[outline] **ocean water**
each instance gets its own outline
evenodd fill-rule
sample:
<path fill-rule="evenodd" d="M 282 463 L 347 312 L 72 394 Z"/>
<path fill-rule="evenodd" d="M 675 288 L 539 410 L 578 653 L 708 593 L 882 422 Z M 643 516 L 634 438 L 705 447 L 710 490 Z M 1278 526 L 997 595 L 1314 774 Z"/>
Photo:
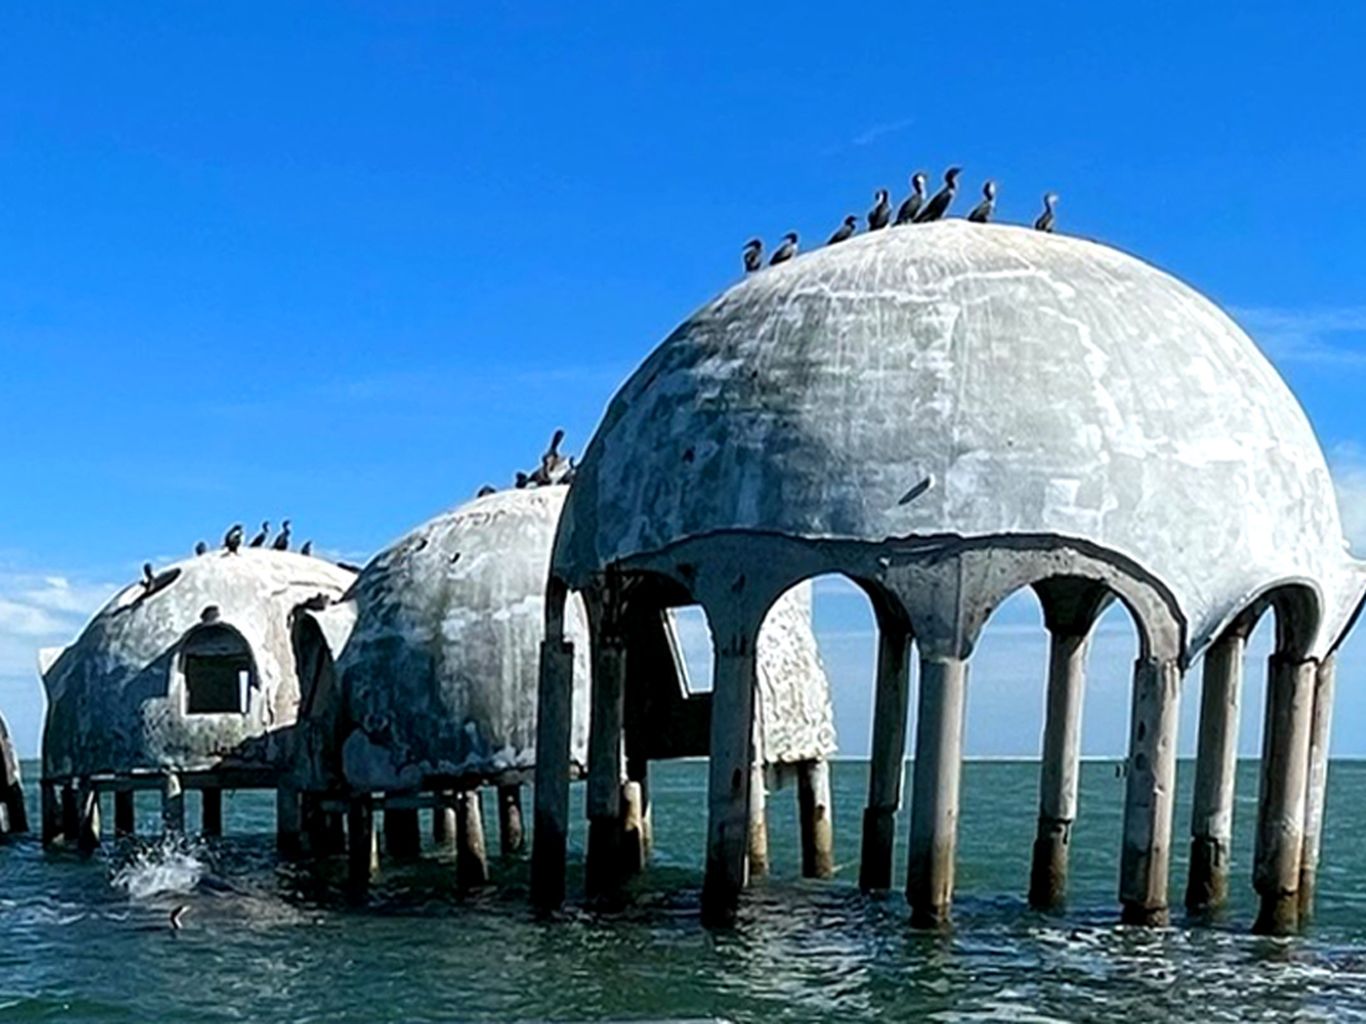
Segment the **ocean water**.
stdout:
<path fill-rule="evenodd" d="M 955 925 L 943 934 L 912 931 L 901 893 L 865 898 L 855 887 L 866 765 L 841 761 L 833 770 L 838 875 L 830 883 L 799 880 L 794 790 L 769 795 L 773 876 L 748 893 L 737 929 L 720 933 L 702 928 L 698 912 L 705 813 L 705 764 L 694 762 L 654 766 L 656 856 L 626 912 L 606 916 L 571 908 L 555 921 L 537 920 L 526 907 L 526 861 L 494 861 L 497 885 L 471 896 L 455 892 L 452 863 L 437 858 L 385 871 L 367 902 L 357 906 L 342 895 L 339 864 L 310 872 L 278 861 L 273 850 L 273 798 L 248 792 L 227 797 L 223 840 L 170 842 L 152 833 L 105 847 L 92 857 L 44 852 L 35 837 L 0 844 L 0 1020 L 172 1022 L 205 1021 L 573 1021 L 720 1018 L 736 1021 L 1366 1021 L 1366 764 L 1332 763 L 1317 917 L 1305 935 L 1285 940 L 1248 934 L 1254 908 L 1249 879 L 1257 765 L 1240 764 L 1234 898 L 1225 920 L 1213 925 L 1141 929 L 1118 926 L 1115 898 L 1123 785 L 1111 763 L 1086 763 L 1082 776 L 1082 812 L 1074 838 L 1071 906 L 1055 916 L 1030 912 L 1024 901 L 1035 815 L 1037 764 L 975 761 L 965 766 Z M 1175 833 L 1185 836 L 1193 765 L 1182 762 Z M 1185 878 L 1185 840 L 1179 838 L 1173 870 L 1172 906 L 1179 907 Z M 150 794 L 139 803 L 140 825 L 155 825 L 157 800 Z M 168 912 L 182 902 L 189 907 L 181 932 L 168 928 Z M 579 882 L 582 833 L 576 836 L 571 886 Z"/>

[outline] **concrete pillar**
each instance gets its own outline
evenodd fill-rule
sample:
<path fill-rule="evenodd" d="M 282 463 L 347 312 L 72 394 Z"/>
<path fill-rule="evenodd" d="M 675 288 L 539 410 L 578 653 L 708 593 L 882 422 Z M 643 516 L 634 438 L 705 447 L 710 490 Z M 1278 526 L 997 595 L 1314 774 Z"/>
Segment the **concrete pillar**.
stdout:
<path fill-rule="evenodd" d="M 74 781 L 69 781 L 61 788 L 61 834 L 65 843 L 71 845 L 77 842 L 80 830 L 80 817 L 76 785 Z"/>
<path fill-rule="evenodd" d="M 437 795 L 442 802 L 434 806 L 432 812 L 432 831 L 434 843 L 441 852 L 454 853 L 456 846 L 456 810 L 451 804 L 455 796 L 449 792 Z"/>
<path fill-rule="evenodd" d="M 29 829 L 28 814 L 21 782 L 16 779 L 9 783 L 4 792 L 0 794 L 0 808 L 3 808 L 6 820 L 4 827 L 0 831 L 15 834 L 27 833 Z"/>
<path fill-rule="evenodd" d="M 1136 660 L 1133 678 L 1129 746 L 1120 871 L 1120 897 L 1125 924 L 1165 924 L 1169 918 L 1168 885 L 1172 819 L 1175 791 L 1176 745 L 1181 675 L 1179 663 L 1147 657 Z"/>
<path fill-rule="evenodd" d="M 172 771 L 166 774 L 163 781 L 162 800 L 162 824 L 164 833 L 183 833 L 185 829 L 185 801 L 181 777 Z"/>
<path fill-rule="evenodd" d="M 522 853 L 525 844 L 521 788 L 520 784 L 510 784 L 497 786 L 500 850 L 501 856 L 510 857 Z"/>
<path fill-rule="evenodd" d="M 557 908 L 564 902 L 568 823 L 569 783 L 574 651 L 573 644 L 548 638 L 542 643 L 537 711 L 537 751 L 534 788 L 534 829 L 531 874 L 531 899 L 534 906 L 543 911 Z"/>
<path fill-rule="evenodd" d="M 62 801 L 58 785 L 43 780 L 40 784 L 40 799 L 42 842 L 44 846 L 53 846 L 62 836 Z"/>
<path fill-rule="evenodd" d="M 1311 726 L 1308 785 L 1306 800 L 1305 823 L 1299 887 L 1299 914 L 1301 926 L 1312 916 L 1316 885 L 1328 775 L 1332 709 L 1335 689 L 1336 655 L 1329 655 L 1318 668 L 1315 687 L 1313 717 Z"/>
<path fill-rule="evenodd" d="M 136 831 L 135 791 L 130 789 L 119 789 L 114 792 L 113 797 L 114 821 L 114 833 L 116 837 L 129 837 L 135 835 Z"/>
<path fill-rule="evenodd" d="M 277 784 L 276 794 L 277 840 L 277 848 L 281 855 L 288 857 L 299 857 L 303 850 L 302 821 L 302 811 L 299 791 L 291 786 Z"/>
<path fill-rule="evenodd" d="M 911 924 L 916 927 L 933 927 L 948 921 L 954 880 L 967 668 L 966 660 L 957 657 L 925 654 L 920 661 L 920 689 L 914 765 L 907 890 L 907 897 L 912 910 Z"/>
<path fill-rule="evenodd" d="M 741 892 L 745 886 L 748 861 L 753 726 L 756 677 L 755 629 L 717 622 L 710 729 L 708 792 L 708 838 L 702 908 L 703 923 L 729 926 L 734 920 Z"/>
<path fill-rule="evenodd" d="M 489 877 L 483 821 L 482 800 L 478 789 L 460 793 L 456 796 L 456 858 L 457 884 L 463 888 L 473 888 L 487 884 Z"/>
<path fill-rule="evenodd" d="M 828 761 L 822 758 L 804 761 L 798 765 L 798 798 L 802 877 L 828 879 L 834 875 L 833 837 L 833 819 Z"/>
<path fill-rule="evenodd" d="M 421 831 L 419 811 L 415 808 L 390 807 L 386 803 L 383 820 L 385 853 L 396 860 L 416 860 L 421 854 Z"/>
<path fill-rule="evenodd" d="M 88 853 L 99 847 L 101 839 L 100 805 L 97 791 L 92 783 L 87 779 L 82 779 L 75 792 L 77 820 L 77 847 L 81 852 Z"/>
<path fill-rule="evenodd" d="M 374 825 L 373 798 L 368 793 L 352 796 L 348 802 L 347 811 L 347 839 L 348 883 L 356 892 L 365 889 L 378 870 L 379 862 L 378 839 Z"/>
<path fill-rule="evenodd" d="M 622 869 L 625 876 L 635 876 L 645 869 L 647 855 L 646 851 L 644 815 L 645 811 L 642 784 L 635 781 L 627 781 L 622 785 L 623 821 Z"/>
<path fill-rule="evenodd" d="M 1189 872 L 1185 903 L 1192 913 L 1205 913 L 1222 907 L 1227 899 L 1237 767 L 1237 740 L 1247 632 L 1235 629 L 1220 637 L 1205 653 L 1191 831 L 1192 837 Z"/>
<path fill-rule="evenodd" d="M 1255 930 L 1267 934 L 1285 934 L 1298 929 L 1299 886 L 1304 840 L 1304 829 L 1317 666 L 1314 660 L 1295 660 L 1278 654 L 1269 658 L 1266 714 L 1264 724 L 1258 816 L 1254 862 L 1254 886 L 1261 900 Z"/>
<path fill-rule="evenodd" d="M 301 829 L 306 853 L 309 857 L 318 858 L 324 857 L 328 854 L 329 838 L 327 832 L 326 819 L 321 807 L 321 794 L 311 791 L 301 791 L 299 796 Z"/>
<path fill-rule="evenodd" d="M 1034 908 L 1051 910 L 1065 903 L 1071 834 L 1077 813 L 1082 710 L 1088 642 L 1087 634 L 1052 629 L 1050 649 L 1040 780 L 1039 812 L 1031 866 L 1029 901 Z"/>
<path fill-rule="evenodd" d="M 764 764 L 754 764 L 751 770 L 748 837 L 747 841 L 748 875 L 751 880 L 768 875 L 770 866 L 767 821 L 767 785 Z"/>
<path fill-rule="evenodd" d="M 201 835 L 208 837 L 218 837 L 222 835 L 223 829 L 223 791 L 218 788 L 206 788 L 201 791 Z"/>
<path fill-rule="evenodd" d="M 892 882 L 896 819 L 900 806 L 904 771 L 911 637 L 909 629 L 897 623 L 882 623 L 879 627 L 879 643 L 877 659 L 874 716 L 871 747 L 868 803 L 864 813 L 859 885 L 865 891 L 890 889 Z"/>
<path fill-rule="evenodd" d="M 585 869 L 585 886 L 588 899 L 614 899 L 619 895 L 622 881 L 622 846 L 624 818 L 621 798 L 626 652 L 616 628 L 609 623 L 600 628 L 594 638 L 590 723 L 588 750 L 587 806 L 589 823 Z"/>

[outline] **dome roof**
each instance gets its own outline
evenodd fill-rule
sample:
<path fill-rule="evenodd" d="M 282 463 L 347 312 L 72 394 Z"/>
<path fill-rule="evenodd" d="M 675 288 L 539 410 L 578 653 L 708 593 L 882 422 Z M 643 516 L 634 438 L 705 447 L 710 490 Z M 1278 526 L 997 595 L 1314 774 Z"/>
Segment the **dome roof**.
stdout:
<path fill-rule="evenodd" d="M 1196 647 L 1248 596 L 1284 579 L 1311 580 L 1325 598 L 1325 628 L 1342 621 L 1361 590 L 1361 578 L 1345 552 L 1335 493 L 1321 450 L 1298 402 L 1260 351 L 1224 313 L 1186 285 L 1135 258 L 1095 243 L 1008 226 L 944 222 L 865 235 L 753 275 L 698 311 L 665 340 L 617 393 L 582 461 L 556 555 L 557 573 L 572 582 L 604 565 L 713 531 L 740 530 L 873 542 L 916 535 L 1048 534 L 1084 539 L 1133 559 L 1171 588 L 1188 620 Z"/>
<path fill-rule="evenodd" d="M 319 595 L 337 601 L 354 580 L 354 574 L 327 561 L 290 552 L 243 548 L 236 554 L 216 550 L 161 569 L 158 584 L 149 594 L 140 582 L 122 589 L 97 613 L 75 641 L 62 652 L 45 652 L 43 678 L 49 704 L 43 741 L 45 773 L 52 775 L 174 766 L 186 768 L 207 767 L 251 739 L 294 722 L 299 697 L 291 647 L 289 616 L 296 606 Z M 244 641 L 253 665 L 252 694 L 246 714 L 186 714 L 179 655 L 184 639 L 206 624 L 205 608 L 217 608 L 213 622 L 230 630 Z"/>

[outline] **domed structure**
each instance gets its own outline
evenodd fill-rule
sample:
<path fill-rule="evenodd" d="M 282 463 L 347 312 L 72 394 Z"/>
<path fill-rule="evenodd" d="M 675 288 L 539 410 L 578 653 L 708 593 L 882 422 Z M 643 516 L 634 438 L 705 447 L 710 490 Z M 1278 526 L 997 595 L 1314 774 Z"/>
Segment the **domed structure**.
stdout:
<path fill-rule="evenodd" d="M 0 714 L 0 837 L 27 831 L 27 816 L 22 787 L 19 763 L 4 716 Z"/>
<path fill-rule="evenodd" d="M 303 790 L 335 795 L 385 794 L 385 828 L 389 831 L 395 806 L 403 812 L 391 844 L 412 849 L 414 820 L 407 812 L 433 801 L 438 807 L 487 783 L 500 788 L 500 808 L 520 807 L 519 787 L 536 761 L 536 691 L 551 550 L 568 486 L 545 485 L 487 493 L 423 524 L 375 556 L 365 567 L 344 602 L 299 619 L 295 644 L 306 684 L 295 777 Z M 763 682 L 773 713 L 765 717 L 758 733 L 763 757 L 775 763 L 821 760 L 835 748 L 828 684 L 810 630 L 809 611 L 796 594 L 776 611 L 765 639 Z M 630 694 L 628 747 L 639 772 L 651 758 L 677 756 L 703 749 L 707 695 L 690 695 L 672 622 L 657 616 L 640 655 L 652 659 L 650 685 Z M 585 602 L 573 594 L 566 603 L 564 631 L 574 643 L 571 697 L 575 724 L 568 754 L 576 774 L 587 765 L 588 707 L 593 651 Z"/>
<path fill-rule="evenodd" d="M 182 561 L 118 592 L 65 651 L 44 652 L 43 681 L 49 700 L 42 748 L 45 794 L 56 784 L 112 788 L 123 794 L 140 785 L 159 786 L 167 776 L 178 797 L 183 785 L 212 789 L 274 786 L 277 773 L 289 764 L 289 736 L 298 709 L 300 693 L 290 641 L 291 616 L 305 602 L 320 605 L 342 597 L 355 575 L 322 559 L 266 549 L 245 548 L 236 553 L 214 551 Z M 61 831 L 71 839 L 69 821 Z"/>
<path fill-rule="evenodd" d="M 1366 572 L 1346 554 L 1333 487 L 1321 450 L 1297 401 L 1255 345 L 1226 315 L 1183 283 L 1133 257 L 1087 241 L 1005 226 L 949 221 L 865 235 L 748 277 L 680 325 L 618 391 L 584 456 L 557 540 L 552 572 L 564 587 L 629 588 L 636 579 L 666 579 L 706 606 L 719 642 L 743 650 L 769 602 L 794 582 L 822 572 L 844 572 L 874 600 L 884 644 L 899 648 L 913 635 L 922 663 L 909 892 L 917 920 L 942 919 L 950 896 L 965 663 L 991 610 L 1021 586 L 1035 587 L 1054 637 L 1059 699 L 1051 691 L 1044 759 L 1074 764 L 1085 637 L 1107 601 L 1126 604 L 1139 633 L 1121 894 L 1128 918 L 1147 921 L 1164 916 L 1177 698 L 1181 674 L 1193 658 L 1274 605 L 1281 625 L 1280 656 L 1299 666 L 1327 663 L 1366 587 Z M 905 658 L 882 658 L 863 872 L 886 885 L 901 745 L 894 722 L 905 703 Z M 748 796 L 729 783 L 736 745 L 714 720 L 708 887 L 713 907 L 729 907 L 743 879 L 734 831 Z M 1060 771 L 1042 800 L 1036 868 L 1043 890 L 1058 889 L 1075 802 L 1075 772 Z M 749 664 L 718 657 L 716 705 L 747 729 Z M 542 894 L 553 902 L 561 884 L 550 854 Z M 551 817 L 560 799 L 538 773 Z M 1307 668 L 1292 689 L 1315 685 Z"/>

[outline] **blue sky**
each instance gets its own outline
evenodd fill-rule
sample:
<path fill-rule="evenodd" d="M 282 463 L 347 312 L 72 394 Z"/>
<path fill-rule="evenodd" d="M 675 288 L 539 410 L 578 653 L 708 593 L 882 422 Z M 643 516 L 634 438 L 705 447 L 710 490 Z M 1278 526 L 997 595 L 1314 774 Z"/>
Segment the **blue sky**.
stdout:
<path fill-rule="evenodd" d="M 1365 6 L 1324 4 L 1082 5 L 759 5 L 286 3 L 199 5 L 12 4 L 0 9 L 0 677 L 0 704 L 27 751 L 35 750 L 41 701 L 32 666 L 36 646 L 68 641 L 91 610 L 146 559 L 178 556 L 235 520 L 294 518 L 297 534 L 354 559 L 533 460 L 556 425 L 580 448 L 616 385 L 673 325 L 736 276 L 739 245 L 752 234 L 823 239 L 846 212 L 863 213 L 878 185 L 902 192 L 909 171 L 962 163 L 970 191 L 988 174 L 999 181 L 1001 218 L 1030 220 L 1045 188 L 1061 192 L 1061 228 L 1107 241 L 1171 270 L 1231 310 L 1262 344 L 1305 404 L 1337 473 L 1348 532 L 1366 549 L 1366 223 L 1356 198 L 1366 172 Z M 974 669 L 969 751 L 1025 754 L 1036 747 L 1043 641 L 1027 599 L 1002 612 Z M 850 751 L 862 750 L 871 641 L 863 606 L 830 588 L 816 607 Z M 1121 697 L 1091 701 L 1086 744 L 1093 753 L 1118 752 L 1127 704 Z M 1336 752 L 1366 754 L 1366 700 L 1358 714 L 1348 677 L 1337 717 Z M 1113 653 L 1097 648 L 1098 678 L 1127 671 L 1122 628 Z M 1346 672 L 1366 682 L 1361 640 Z"/>

